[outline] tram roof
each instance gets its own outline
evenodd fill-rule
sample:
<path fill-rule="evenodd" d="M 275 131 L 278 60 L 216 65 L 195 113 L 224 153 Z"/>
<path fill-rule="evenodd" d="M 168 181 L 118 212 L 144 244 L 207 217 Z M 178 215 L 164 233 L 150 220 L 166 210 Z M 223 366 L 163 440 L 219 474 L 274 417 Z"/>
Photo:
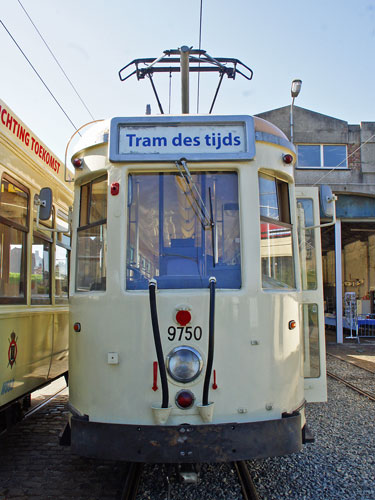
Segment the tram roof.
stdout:
<path fill-rule="evenodd" d="M 71 151 L 71 157 L 75 156 L 80 152 L 88 148 L 94 147 L 108 142 L 112 120 L 120 121 L 124 118 L 114 118 L 110 119 L 105 119 L 86 125 L 89 127 L 87 131 L 83 130 L 81 138 L 76 142 Z M 288 138 L 278 127 L 264 119 L 256 116 L 247 117 L 253 121 L 254 127 L 255 141 L 276 143 L 286 146 L 294 151 L 294 147 Z M 147 115 L 147 117 L 126 117 L 127 121 L 136 123 L 139 120 L 150 120 L 151 124 L 153 119 L 158 120 L 160 124 L 164 116 L 166 117 L 166 123 L 173 119 L 177 120 L 181 118 L 186 119 L 186 117 L 193 122 L 196 117 L 198 122 L 208 117 L 215 123 L 215 115 L 177 115 L 173 116 L 169 115 Z M 237 115 L 230 115 L 226 116 L 220 115 L 217 120 L 224 124 L 227 117 L 229 123 L 235 119 Z M 244 115 L 237 118 L 244 118 Z"/>
<path fill-rule="evenodd" d="M 43 175 L 50 176 L 65 184 L 64 179 L 64 164 L 35 134 L 32 130 L 25 125 L 22 121 L 9 107 L 4 101 L 0 100 L 0 135 L 7 139 L 5 140 L 25 153 L 29 157 L 32 162 L 36 163 L 43 173 Z"/>

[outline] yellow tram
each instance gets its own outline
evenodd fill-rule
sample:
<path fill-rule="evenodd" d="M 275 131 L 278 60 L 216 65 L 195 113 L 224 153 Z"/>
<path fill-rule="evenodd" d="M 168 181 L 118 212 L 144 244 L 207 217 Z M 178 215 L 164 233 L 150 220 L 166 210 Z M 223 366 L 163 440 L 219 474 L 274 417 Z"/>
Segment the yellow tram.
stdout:
<path fill-rule="evenodd" d="M 66 373 L 68 369 L 68 285 L 70 238 L 68 215 L 73 198 L 71 186 L 64 181 L 64 165 L 14 113 L 4 102 L 0 101 L 0 333 L 0 417 L 2 424 L 9 423 L 15 418 L 15 402 L 20 401 L 33 390 Z M 46 220 L 37 220 L 40 189 L 48 186 L 53 192 L 53 206 L 50 214 Z"/>

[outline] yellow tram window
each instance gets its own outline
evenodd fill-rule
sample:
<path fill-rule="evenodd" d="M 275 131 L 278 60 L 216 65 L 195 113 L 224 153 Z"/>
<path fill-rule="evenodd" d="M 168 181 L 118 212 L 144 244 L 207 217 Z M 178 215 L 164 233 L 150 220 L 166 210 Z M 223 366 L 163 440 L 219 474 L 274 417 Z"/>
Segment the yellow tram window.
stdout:
<path fill-rule="evenodd" d="M 55 252 L 55 261 L 54 265 L 55 273 L 55 303 L 65 303 L 68 301 L 69 287 L 69 271 L 70 261 L 71 239 L 69 230 L 68 215 L 57 209 L 56 221 L 56 225 L 59 230 L 66 230 L 66 233 L 59 232 L 56 237 L 57 237 Z"/>
<path fill-rule="evenodd" d="M 260 173 L 259 178 L 260 227 L 261 248 L 262 286 L 266 289 L 295 289 L 295 284 L 292 227 L 290 223 L 290 213 L 288 189 L 288 184 L 274 177 Z"/>
<path fill-rule="evenodd" d="M 26 298 L 26 238 L 28 230 L 28 212 L 29 194 L 28 189 L 4 175 L 1 182 L 0 201 L 0 302 L 25 302 Z"/>
<path fill-rule="evenodd" d="M 34 235 L 33 239 L 32 250 L 31 281 L 31 297 L 32 303 L 50 303 L 51 301 L 50 265 L 51 253 L 51 243 L 40 237 Z"/>
<path fill-rule="evenodd" d="M 51 292 L 51 268 L 52 250 L 53 234 L 48 228 L 53 228 L 54 222 L 54 209 L 52 210 L 50 219 L 43 221 L 39 221 L 38 228 L 36 224 L 37 216 L 37 206 L 35 203 L 37 197 L 35 195 L 33 211 L 33 235 L 32 250 L 31 273 L 31 304 L 50 304 L 52 299 Z"/>
<path fill-rule="evenodd" d="M 0 204 L 0 213 L 1 217 L 8 219 L 8 220 L 21 226 L 27 227 L 28 203 L 28 193 L 25 188 L 23 188 L 5 177 L 2 181 L 1 187 Z"/>
<path fill-rule="evenodd" d="M 56 245 L 55 254 L 55 299 L 57 303 L 67 302 L 68 298 L 68 282 L 69 254 L 69 250 L 60 245 Z"/>

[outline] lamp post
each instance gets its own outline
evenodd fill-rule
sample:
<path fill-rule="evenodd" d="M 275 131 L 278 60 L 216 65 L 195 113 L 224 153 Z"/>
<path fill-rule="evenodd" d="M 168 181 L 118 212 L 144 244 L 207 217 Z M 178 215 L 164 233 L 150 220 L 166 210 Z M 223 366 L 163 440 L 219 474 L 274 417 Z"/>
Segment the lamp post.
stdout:
<path fill-rule="evenodd" d="M 298 79 L 296 79 L 292 81 L 291 89 L 291 93 L 292 101 L 290 111 L 290 139 L 293 144 L 294 141 L 294 130 L 293 113 L 294 99 L 299 95 L 301 88 L 302 84 L 302 80 Z"/>

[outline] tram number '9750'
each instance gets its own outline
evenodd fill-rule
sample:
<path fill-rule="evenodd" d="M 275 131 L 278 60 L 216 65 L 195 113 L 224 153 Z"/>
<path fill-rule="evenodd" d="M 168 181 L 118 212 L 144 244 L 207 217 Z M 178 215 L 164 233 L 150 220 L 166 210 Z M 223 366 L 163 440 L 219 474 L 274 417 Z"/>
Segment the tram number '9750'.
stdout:
<path fill-rule="evenodd" d="M 194 327 L 190 326 L 184 327 L 180 327 L 170 326 L 168 329 L 168 340 L 172 341 L 176 340 L 181 341 L 181 340 L 188 341 L 193 340 L 193 339 L 197 341 L 201 340 L 202 336 L 202 328 L 199 326 Z"/>

